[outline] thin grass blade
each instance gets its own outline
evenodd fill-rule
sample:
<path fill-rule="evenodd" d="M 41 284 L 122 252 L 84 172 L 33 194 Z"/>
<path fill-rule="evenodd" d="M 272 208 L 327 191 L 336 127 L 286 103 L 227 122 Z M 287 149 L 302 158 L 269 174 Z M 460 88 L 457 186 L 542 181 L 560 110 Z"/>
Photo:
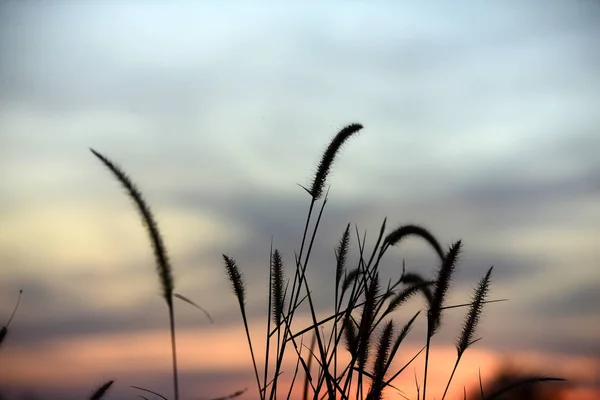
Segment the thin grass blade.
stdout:
<path fill-rule="evenodd" d="M 173 296 L 193 306 L 203 312 L 210 322 L 211 324 L 214 323 L 214 322 L 210 314 L 202 307 L 195 302 L 188 298 L 178 293 L 174 293 Z"/>

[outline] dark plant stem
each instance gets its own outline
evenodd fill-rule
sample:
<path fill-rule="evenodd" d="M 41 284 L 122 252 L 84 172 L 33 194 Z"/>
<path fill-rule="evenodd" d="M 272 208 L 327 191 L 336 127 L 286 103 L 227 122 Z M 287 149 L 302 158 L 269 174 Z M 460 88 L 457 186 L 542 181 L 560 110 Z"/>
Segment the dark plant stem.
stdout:
<path fill-rule="evenodd" d="M 257 366 L 250 335 L 248 323 L 245 311 L 242 311 L 242 314 L 244 325 L 251 354 L 252 361 L 258 388 L 261 399 L 265 398 L 260 382 Z"/>
<path fill-rule="evenodd" d="M 462 354 L 459 354 L 456 361 L 450 377 L 447 384 L 444 392 L 442 398 L 442 400 L 444 400 L 445 397 L 449 388 L 450 384 L 452 380 L 456 370 L 461 358 Z"/>
<path fill-rule="evenodd" d="M 430 345 L 432 334 L 431 335 L 432 326 L 434 322 L 430 312 L 428 312 L 427 325 L 427 331 L 426 350 L 425 359 L 424 372 L 423 391 L 423 395 L 422 400 L 426 400 L 427 378 L 428 367 L 429 355 Z"/>
<path fill-rule="evenodd" d="M 308 236 L 308 230 L 314 207 L 316 203 L 316 198 L 312 196 L 305 224 L 300 251 L 296 260 L 296 270 L 291 293 L 287 317 L 286 328 L 284 332 L 284 339 L 279 353 L 280 355 L 277 361 L 275 378 L 277 378 L 283 359 L 288 333 L 291 337 L 291 326 L 302 287 L 303 280 L 305 280 L 305 274 L 306 268 L 310 255 L 315 236 L 318 229 L 323 210 L 327 202 L 327 195 L 323 202 L 312 233 L 311 240 L 306 253 L 304 264 L 302 264 L 302 257 L 306 244 L 306 240 Z M 306 286 L 307 292 L 306 296 L 311 304 L 310 292 Z M 274 399 L 274 390 L 269 398 Z M 313 322 L 317 322 L 313 311 Z M 320 350 L 323 347 L 319 337 Z"/>
<path fill-rule="evenodd" d="M 277 384 L 280 370 L 282 364 L 288 337 L 288 332 L 290 332 L 292 322 L 295 308 L 297 304 L 300 292 L 302 278 L 304 277 L 304 273 L 300 274 L 301 266 L 301 259 L 306 241 L 309 226 L 312 213 L 315 203 L 315 198 L 312 196 L 305 223 L 300 250 L 296 264 L 296 269 L 289 300 L 287 316 L 284 320 L 286 327 L 284 331 L 283 339 L 277 356 L 274 374 L 274 380 L 269 398 L 272 400 L 275 398 L 277 388 Z"/>
<path fill-rule="evenodd" d="M 313 357 L 309 357 L 307 365 L 308 371 L 309 372 L 305 374 L 305 379 L 303 389 L 303 400 L 308 400 L 308 390 L 310 375 L 310 373 Z M 315 345 L 316 335 L 316 334 L 312 336 L 310 347 L 310 352 L 313 353 Z"/>
<path fill-rule="evenodd" d="M 317 325 L 318 324 L 310 290 L 309 289 L 307 280 L 305 278 L 305 273 L 312 250 L 317 232 L 322 216 L 324 208 L 327 203 L 327 194 L 326 194 L 319 212 L 307 251 L 302 269 L 302 273 L 298 288 L 298 296 L 303 281 L 304 283 L 309 303 L 309 308 L 313 323 L 319 351 L 323 366 L 323 371 L 326 377 L 325 381 L 327 385 L 328 394 L 331 399 L 335 398 L 335 390 L 332 384 L 332 378 L 328 370 L 327 356 L 326 356 L 325 351 Z M 311 201 L 311 209 L 313 204 Z"/>
<path fill-rule="evenodd" d="M 270 329 L 272 302 L 272 298 L 271 294 L 273 289 L 272 259 L 273 255 L 273 238 L 271 238 L 271 242 L 269 256 L 269 294 L 268 299 L 267 322 L 266 344 L 265 355 L 265 361 L 263 383 L 265 386 L 260 393 L 262 399 L 266 396 L 266 388 L 268 372 L 269 357 L 270 345 Z"/>
<path fill-rule="evenodd" d="M 174 392 L 175 400 L 179 400 L 179 388 L 178 377 L 177 358 L 176 347 L 175 326 L 173 305 L 169 303 L 169 317 L 170 323 L 171 345 L 172 351 L 173 373 L 173 378 Z"/>
<path fill-rule="evenodd" d="M 292 312 L 292 308 L 293 304 L 297 301 L 300 292 L 301 282 L 304 277 L 304 270 L 301 261 L 304 249 L 306 242 L 309 225 L 313 210 L 316 200 L 312 197 L 305 224 L 300 250 L 298 254 L 298 259 L 295 278 L 293 282 L 290 300 L 290 305 L 288 313 Z M 295 286 L 299 278 L 298 287 Z M 294 295 L 295 291 L 297 293 Z M 302 274 L 299 272 L 302 271 Z"/>
<path fill-rule="evenodd" d="M 302 359 L 301 355 L 299 355 L 296 361 L 295 369 L 294 372 L 291 384 L 287 395 L 286 400 L 289 400 L 291 396 L 293 389 L 294 384 L 296 379 L 299 367 L 300 362 Z M 300 345 L 302 348 L 303 344 L 303 343 L 302 340 Z"/>

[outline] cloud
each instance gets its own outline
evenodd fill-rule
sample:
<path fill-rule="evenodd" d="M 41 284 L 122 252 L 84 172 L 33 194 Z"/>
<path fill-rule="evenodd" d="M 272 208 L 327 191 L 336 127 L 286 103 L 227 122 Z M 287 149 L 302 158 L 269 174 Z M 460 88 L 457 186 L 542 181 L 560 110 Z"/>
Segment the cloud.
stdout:
<path fill-rule="evenodd" d="M 591 280 L 586 282 L 582 282 L 564 293 L 558 298 L 555 292 L 551 291 L 537 302 L 531 305 L 529 312 L 535 315 L 542 315 L 550 317 L 560 318 L 569 317 L 573 318 L 595 316 L 597 312 L 597 304 L 600 304 L 600 294 L 598 290 L 600 283 L 600 277 L 595 280 Z"/>
<path fill-rule="evenodd" d="M 10 3 L 1 5 L 5 17 L 0 30 L 0 90 L 0 179 L 4 184 L 0 204 L 0 249 L 3 315 L 9 312 L 19 286 L 26 289 L 11 340 L 17 350 L 61 340 L 88 340 L 95 335 L 142 335 L 165 326 L 160 292 L 147 239 L 133 208 L 87 148 L 92 147 L 115 159 L 139 184 L 160 221 L 174 265 L 177 290 L 206 307 L 223 327 L 235 327 L 240 318 L 222 266 L 221 252 L 235 257 L 247 279 L 251 319 L 265 318 L 269 240 L 281 250 L 289 273 L 299 244 L 309 199 L 298 185 L 308 183 L 327 141 L 346 123 L 361 121 L 367 128 L 341 153 L 331 180 L 330 196 L 308 273 L 319 311 L 329 310 L 333 277 L 333 248 L 348 221 L 367 231 L 370 245 L 386 215 L 389 229 L 413 222 L 429 228 L 446 245 L 463 238 L 465 245 L 450 301 L 463 302 L 488 267 L 494 264 L 493 295 L 512 299 L 488 308 L 482 329 L 490 348 L 535 348 L 572 354 L 597 351 L 596 338 L 588 333 L 596 318 L 594 285 L 597 280 L 596 209 L 600 196 L 598 110 L 597 6 L 574 7 L 566 2 L 489 5 L 439 2 L 436 6 L 332 4 L 309 7 L 219 6 L 177 3 L 139 8 L 133 1 L 121 4 L 56 2 L 53 6 Z M 403 258 L 408 268 L 432 277 L 438 262 L 426 244 L 411 240 L 390 251 L 382 266 L 384 279 L 397 277 Z M 178 325 L 187 330 L 204 323 L 202 314 L 182 303 L 178 309 Z M 438 339 L 450 344 L 463 318 L 461 313 L 451 315 Z"/>

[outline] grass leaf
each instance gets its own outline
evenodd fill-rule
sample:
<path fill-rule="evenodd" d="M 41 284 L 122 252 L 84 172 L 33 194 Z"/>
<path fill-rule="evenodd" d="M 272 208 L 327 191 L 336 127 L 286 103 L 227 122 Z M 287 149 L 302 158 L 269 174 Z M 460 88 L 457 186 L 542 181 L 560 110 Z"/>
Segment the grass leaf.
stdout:
<path fill-rule="evenodd" d="M 159 397 L 164 400 L 168 400 L 166 397 L 154 391 L 140 387 L 136 386 L 130 386 L 133 388 L 149 393 L 154 394 L 154 395 Z"/>
<path fill-rule="evenodd" d="M 180 294 L 174 292 L 173 296 L 195 307 L 204 313 L 209 320 L 212 325 L 213 321 L 213 320 L 210 314 L 202 307 L 193 301 L 186 297 Z"/>

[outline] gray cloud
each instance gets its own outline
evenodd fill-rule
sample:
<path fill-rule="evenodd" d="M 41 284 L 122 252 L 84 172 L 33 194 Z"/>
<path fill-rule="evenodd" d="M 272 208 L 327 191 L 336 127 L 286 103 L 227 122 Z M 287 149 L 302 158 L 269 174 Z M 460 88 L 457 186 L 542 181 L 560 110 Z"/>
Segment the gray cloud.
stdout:
<path fill-rule="evenodd" d="M 239 323 L 238 310 L 225 278 L 220 253 L 236 257 L 248 281 L 251 317 L 265 315 L 268 249 L 272 235 L 289 269 L 298 245 L 309 199 L 294 183 L 306 184 L 328 139 L 344 124 L 358 119 L 367 128 L 343 151 L 332 177 L 331 195 L 308 276 L 320 311 L 329 305 L 333 280 L 333 247 L 348 221 L 368 230 L 371 243 L 385 215 L 390 229 L 402 223 L 419 223 L 431 229 L 445 245 L 462 237 L 467 247 L 457 274 L 454 300 L 461 301 L 489 266 L 494 264 L 497 295 L 518 300 L 489 308 L 491 332 L 484 333 L 491 348 L 557 350 L 572 354 L 590 354 L 598 349 L 594 342 L 579 331 L 540 335 L 564 325 L 564 318 L 576 315 L 589 323 L 597 316 L 593 278 L 597 266 L 585 261 L 565 275 L 559 264 L 565 256 L 551 244 L 536 256 L 510 249 L 508 237 L 530 229 L 564 231 L 566 235 L 594 231 L 600 193 L 598 115 L 599 102 L 598 7 L 558 1 L 491 5 L 440 2 L 436 7 L 353 4 L 285 7 L 223 6 L 181 4 L 141 7 L 130 1 L 118 7 L 103 2 L 38 4 L 17 2 L 0 5 L 0 140 L 1 216 L 58 202 L 82 203 L 112 201 L 120 195 L 111 179 L 86 149 L 90 145 L 117 160 L 142 188 L 157 214 L 172 209 L 215 216 L 247 230 L 240 243 L 220 243 L 215 248 L 176 255 L 182 266 L 175 270 L 185 294 L 207 307 L 221 326 Z M 65 273 L 49 259 L 45 273 L 35 276 L 36 261 L 7 252 L 0 259 L 12 268 L 2 275 L 2 304 L 13 304 L 12 293 L 23 284 L 27 291 L 9 340 L 17 347 L 44 340 L 110 332 L 132 332 L 163 328 L 165 315 L 154 311 L 162 305 L 153 269 L 130 264 L 115 271 Z M 385 258 L 384 278 L 393 277 L 404 257 L 409 269 L 432 275 L 437 263 L 427 247 L 409 240 Z M 116 310 L 84 295 L 120 279 L 131 279 L 140 295 Z M 178 322 L 181 327 L 202 326 L 202 316 L 182 304 Z M 439 340 L 451 342 L 461 318 L 449 318 Z M 239 371 L 206 380 L 230 381 Z M 587 247 L 581 259 L 595 259 Z M 155 298 L 140 288 L 152 287 Z M 530 285 L 529 297 L 520 291 Z"/>
<path fill-rule="evenodd" d="M 597 320 L 598 303 L 600 305 L 600 277 L 594 281 L 583 282 L 568 292 L 553 290 L 548 291 L 545 297 L 539 299 L 537 303 L 531 304 L 528 311 L 533 316 L 543 316 L 559 318 L 564 317 L 569 317 L 573 318 L 582 317 L 592 317 Z"/>
<path fill-rule="evenodd" d="M 293 272 L 293 249 L 298 250 L 308 201 L 298 188 L 299 195 L 292 197 L 279 195 L 263 197 L 256 192 L 232 198 L 227 201 L 213 202 L 193 195 L 173 196 L 178 208 L 194 207 L 202 203 L 202 210 L 211 209 L 246 227 L 250 234 L 238 245 L 224 243 L 221 248 L 178 256 L 184 265 L 205 265 L 223 275 L 211 292 L 198 291 L 196 281 L 201 282 L 204 269 L 185 268 L 174 272 L 185 277 L 186 294 L 205 306 L 221 325 L 239 321 L 239 313 L 225 276 L 220 254 L 224 253 L 234 257 L 238 262 L 249 286 L 249 316 L 263 318 L 266 301 L 268 253 L 270 238 L 274 237 L 274 245 L 282 251 L 288 276 Z M 26 302 L 22 305 L 28 307 L 34 318 L 20 322 L 18 343 L 25 344 L 32 340 L 48 339 L 58 336 L 70 336 L 111 332 L 142 331 L 148 329 L 160 329 L 164 324 L 164 316 L 153 311 L 162 306 L 160 298 L 152 299 L 142 296 L 133 303 L 117 309 L 103 309 L 94 298 L 81 298 L 81 292 L 114 279 L 138 280 L 144 276 L 144 283 L 154 286 L 158 294 L 158 283 L 151 268 L 136 266 L 123 266 L 116 271 L 90 283 L 84 272 L 72 276 L 70 282 L 83 288 L 77 291 L 67 291 L 60 281 L 46 282 L 47 277 L 14 277 L 3 285 L 3 293 L 17 286 L 26 286 Z M 370 243 L 373 243 L 383 210 L 361 202 L 354 203 L 332 200 L 324 214 L 322 230 L 317 237 L 308 274 L 316 304 L 323 311 L 329 311 L 334 274 L 334 262 L 333 249 L 347 222 L 357 223 L 362 234 L 365 222 L 369 230 Z M 531 259 L 521 256 L 484 252 L 469 247 L 467 242 L 467 254 L 461 261 L 455 280 L 457 292 L 468 296 L 472 287 L 491 264 L 496 265 L 495 282 L 509 284 L 517 280 L 533 279 L 544 270 L 543 259 Z M 382 266 L 382 279 L 398 279 L 402 259 L 406 260 L 408 270 L 420 273 L 427 277 L 433 277 L 438 264 L 430 249 L 414 246 L 414 241 L 409 241 L 398 249 L 391 249 Z M 185 312 L 179 324 L 183 327 L 199 326 L 199 314 Z M 232 308 L 213 310 L 215 293 Z M 357 261 L 356 240 L 353 234 L 351 265 Z M 61 310 L 58 314 L 45 314 L 46 309 Z M 399 224 L 388 223 L 388 232 Z M 445 243 L 447 238 L 439 237 Z"/>

